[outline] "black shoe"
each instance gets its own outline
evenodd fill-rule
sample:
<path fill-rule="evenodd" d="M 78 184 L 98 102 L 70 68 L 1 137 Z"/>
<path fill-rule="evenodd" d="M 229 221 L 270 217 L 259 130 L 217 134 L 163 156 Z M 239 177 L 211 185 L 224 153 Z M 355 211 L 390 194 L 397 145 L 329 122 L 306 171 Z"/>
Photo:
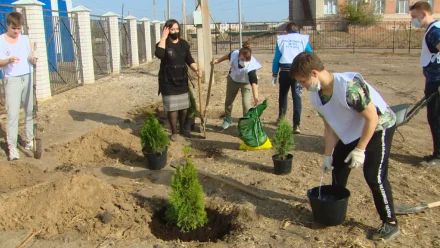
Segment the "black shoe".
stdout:
<path fill-rule="evenodd" d="M 371 235 L 370 239 L 376 241 L 382 241 L 387 242 L 391 240 L 400 235 L 400 231 L 397 224 L 392 224 L 385 222 L 384 222 L 378 230 Z"/>

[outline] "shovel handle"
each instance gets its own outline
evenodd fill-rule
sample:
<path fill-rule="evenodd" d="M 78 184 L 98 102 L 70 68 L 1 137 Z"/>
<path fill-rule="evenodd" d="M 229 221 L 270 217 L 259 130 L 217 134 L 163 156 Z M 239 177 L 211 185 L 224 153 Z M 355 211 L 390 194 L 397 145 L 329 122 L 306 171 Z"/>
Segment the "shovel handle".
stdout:
<path fill-rule="evenodd" d="M 430 208 L 439 207 L 440 205 L 440 201 L 435 202 L 429 203 L 427 204 L 428 208 Z"/>

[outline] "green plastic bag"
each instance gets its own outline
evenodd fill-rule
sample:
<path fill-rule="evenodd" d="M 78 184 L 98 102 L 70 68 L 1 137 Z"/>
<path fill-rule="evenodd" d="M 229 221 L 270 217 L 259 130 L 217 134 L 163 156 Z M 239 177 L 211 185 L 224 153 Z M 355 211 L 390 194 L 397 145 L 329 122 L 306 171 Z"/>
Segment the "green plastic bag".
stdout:
<path fill-rule="evenodd" d="M 255 107 L 250 109 L 243 118 L 240 118 L 238 123 L 239 135 L 240 139 L 248 146 L 253 147 L 258 147 L 262 145 L 266 142 L 268 138 L 264 130 L 260 120 L 260 116 L 267 107 L 267 98 L 263 103 Z"/>

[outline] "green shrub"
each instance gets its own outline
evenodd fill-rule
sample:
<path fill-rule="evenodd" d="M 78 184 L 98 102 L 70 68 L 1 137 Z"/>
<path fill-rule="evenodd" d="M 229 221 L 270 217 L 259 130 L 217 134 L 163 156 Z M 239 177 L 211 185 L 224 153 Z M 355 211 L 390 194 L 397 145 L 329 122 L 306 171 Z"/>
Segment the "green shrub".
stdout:
<path fill-rule="evenodd" d="M 144 152 L 151 153 L 161 153 L 165 150 L 169 143 L 169 138 L 167 134 L 158 120 L 153 113 L 147 111 L 146 115 L 146 119 L 143 126 L 141 130 L 141 145 Z"/>
<path fill-rule="evenodd" d="M 190 89 L 189 92 L 190 102 L 190 106 L 188 110 L 187 115 L 188 118 L 192 118 L 195 117 L 197 109 L 196 110 L 197 105 L 196 107 L 196 101 L 193 93 Z"/>
<path fill-rule="evenodd" d="M 173 175 L 171 185 L 171 191 L 169 195 L 169 204 L 166 210 L 166 220 L 170 223 L 177 225 L 181 230 L 183 232 L 187 232 L 203 226 L 208 222 L 207 214 L 205 210 L 204 196 L 203 189 L 198 180 L 198 174 L 195 165 L 189 158 L 189 152 L 190 150 L 187 146 L 184 150 L 186 159 L 184 164 L 179 164 L 176 168 L 175 174 Z"/>
<path fill-rule="evenodd" d="M 381 16 L 374 13 L 374 7 L 368 4 L 361 2 L 358 2 L 354 3 L 348 3 L 340 7 L 341 11 L 341 17 L 349 22 L 349 24 L 363 26 L 370 26 L 375 24 L 380 20 Z"/>
<path fill-rule="evenodd" d="M 287 155 L 294 147 L 294 137 L 292 132 L 292 128 L 287 121 L 283 115 L 278 124 L 274 139 L 274 143 L 273 145 L 275 150 L 282 160 L 286 159 Z"/>

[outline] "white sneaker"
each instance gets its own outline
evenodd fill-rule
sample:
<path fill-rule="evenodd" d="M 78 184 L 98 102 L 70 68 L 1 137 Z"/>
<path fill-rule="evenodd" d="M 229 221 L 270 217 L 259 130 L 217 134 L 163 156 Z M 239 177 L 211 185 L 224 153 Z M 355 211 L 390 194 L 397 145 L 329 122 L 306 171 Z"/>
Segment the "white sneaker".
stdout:
<path fill-rule="evenodd" d="M 18 148 L 12 148 L 10 149 L 9 150 L 9 160 L 11 161 L 20 159 L 19 158 L 19 153 L 17 149 Z"/>
<path fill-rule="evenodd" d="M 26 151 L 27 150 L 33 151 L 33 143 L 31 140 L 30 142 L 26 142 L 25 147 Z"/>

